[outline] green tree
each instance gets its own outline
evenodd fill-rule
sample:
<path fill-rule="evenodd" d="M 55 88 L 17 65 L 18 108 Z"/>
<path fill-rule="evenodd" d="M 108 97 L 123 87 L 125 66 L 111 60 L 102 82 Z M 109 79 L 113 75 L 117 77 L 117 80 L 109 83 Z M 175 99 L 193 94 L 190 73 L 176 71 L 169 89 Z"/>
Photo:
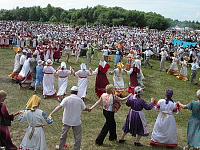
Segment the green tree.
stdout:
<path fill-rule="evenodd" d="M 52 22 L 56 23 L 57 22 L 57 18 L 53 15 L 53 17 L 52 15 L 49 21 Z"/>
<path fill-rule="evenodd" d="M 29 21 L 39 21 L 40 17 L 38 15 L 36 11 L 36 8 L 35 7 L 31 7 L 29 13 Z"/>
<path fill-rule="evenodd" d="M 50 19 L 53 14 L 53 7 L 49 4 L 48 4 L 45 10 L 46 14 L 48 20 L 50 20 Z"/>

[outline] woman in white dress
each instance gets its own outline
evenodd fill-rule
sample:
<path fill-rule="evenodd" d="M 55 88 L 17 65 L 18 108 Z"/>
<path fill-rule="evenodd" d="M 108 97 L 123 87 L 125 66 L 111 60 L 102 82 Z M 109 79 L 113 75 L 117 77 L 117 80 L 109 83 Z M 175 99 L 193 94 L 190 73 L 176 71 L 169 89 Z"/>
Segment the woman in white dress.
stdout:
<path fill-rule="evenodd" d="M 78 76 L 78 82 L 77 86 L 79 87 L 78 89 L 78 93 L 77 95 L 84 100 L 86 95 L 87 89 L 87 85 L 88 81 L 87 76 L 91 76 L 91 72 L 88 70 L 87 69 L 85 64 L 83 62 L 80 66 L 81 68 L 82 69 L 74 73 L 75 76 Z"/>
<path fill-rule="evenodd" d="M 179 75 L 179 70 L 177 64 L 178 61 L 179 63 L 179 60 L 177 56 L 177 53 L 176 52 L 172 53 L 174 54 L 174 57 L 172 57 L 172 62 L 168 71 L 168 74 L 172 74 L 176 76 Z"/>
<path fill-rule="evenodd" d="M 109 74 L 113 75 L 114 73 L 113 79 L 115 92 L 113 92 L 117 95 L 122 95 L 126 94 L 125 89 L 124 83 L 123 79 L 124 69 L 122 69 L 124 65 L 120 62 L 117 63 L 117 68 L 115 69 L 111 72 Z"/>
<path fill-rule="evenodd" d="M 176 77 L 184 81 L 187 81 L 188 80 L 187 69 L 189 59 L 190 58 L 186 56 L 185 55 L 184 60 L 182 63 L 181 61 L 182 67 L 178 76 Z"/>
<path fill-rule="evenodd" d="M 30 72 L 30 62 L 29 61 L 31 57 L 31 53 L 29 52 L 28 51 L 27 56 L 26 60 L 25 60 L 21 70 L 17 77 L 15 77 L 19 80 L 19 84 L 21 88 L 22 86 L 22 84 L 31 84 L 32 80 L 32 78 Z"/>
<path fill-rule="evenodd" d="M 44 70 L 43 85 L 43 94 L 44 98 L 49 97 L 51 97 L 55 95 L 56 93 L 56 89 L 54 87 L 54 73 L 56 73 L 56 70 L 51 66 L 53 63 L 49 58 L 46 62 L 46 66 L 44 66 L 43 72 Z"/>
<path fill-rule="evenodd" d="M 19 46 L 16 51 L 17 51 L 16 55 L 15 56 L 14 68 L 12 74 L 11 74 L 8 76 L 12 78 L 12 79 L 16 77 L 19 73 L 21 69 L 20 61 L 21 53 L 21 49 Z"/>
<path fill-rule="evenodd" d="M 66 91 L 68 83 L 68 75 L 71 74 L 71 71 L 66 69 L 66 64 L 65 62 L 61 62 L 61 66 L 57 69 L 56 74 L 58 74 L 59 78 L 58 76 L 58 89 L 59 87 L 57 95 L 58 99 L 58 101 L 61 101 L 62 97 L 63 99 L 66 94 Z"/>
<path fill-rule="evenodd" d="M 25 121 L 29 125 L 27 129 L 24 137 L 20 145 L 19 150 L 47 150 L 45 138 L 45 134 L 43 128 L 43 126 L 45 126 L 52 123 L 54 121 L 52 120 L 47 118 L 47 116 L 45 112 L 40 109 L 39 108 L 40 103 L 40 99 L 37 95 L 32 95 L 27 103 L 25 111 L 21 111 L 19 116 L 18 119 L 21 123 L 25 123 Z"/>
<path fill-rule="evenodd" d="M 171 89 L 167 89 L 166 92 L 166 99 L 160 99 L 155 107 L 155 110 L 160 111 L 156 120 L 153 130 L 152 134 L 151 139 L 150 145 L 157 146 L 176 147 L 177 145 L 177 132 L 176 123 L 174 117 L 175 114 L 178 114 L 178 107 L 176 103 L 172 100 L 173 90 Z"/>

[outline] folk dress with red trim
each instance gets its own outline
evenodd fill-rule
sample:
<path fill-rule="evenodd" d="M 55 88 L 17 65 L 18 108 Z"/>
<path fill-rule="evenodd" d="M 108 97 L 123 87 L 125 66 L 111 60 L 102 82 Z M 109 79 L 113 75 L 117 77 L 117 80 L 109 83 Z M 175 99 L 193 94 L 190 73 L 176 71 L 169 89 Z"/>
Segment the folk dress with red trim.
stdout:
<path fill-rule="evenodd" d="M 178 114 L 179 110 L 179 106 L 175 103 L 171 101 L 168 101 L 168 104 L 165 99 L 160 99 L 156 105 L 155 106 L 155 110 L 160 111 L 160 113 L 159 113 L 154 126 L 152 134 L 151 139 L 150 145 L 162 146 L 171 147 L 175 147 L 178 145 L 177 142 L 177 134 L 176 123 L 173 115 L 176 114 Z"/>
<path fill-rule="evenodd" d="M 140 73 L 140 71 L 136 66 L 135 68 L 134 66 L 133 71 L 130 75 L 130 79 L 128 92 L 130 93 L 134 93 L 134 91 L 135 87 L 139 85 L 138 82 L 137 77 L 137 73 Z"/>

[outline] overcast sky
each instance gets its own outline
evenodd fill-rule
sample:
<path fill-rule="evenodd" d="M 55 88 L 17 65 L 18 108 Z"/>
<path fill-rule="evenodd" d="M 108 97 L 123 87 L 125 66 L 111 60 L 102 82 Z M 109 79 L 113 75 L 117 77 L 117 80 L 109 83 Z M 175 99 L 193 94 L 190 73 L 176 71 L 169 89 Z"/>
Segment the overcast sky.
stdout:
<path fill-rule="evenodd" d="M 73 8 L 77 9 L 89 7 L 93 7 L 97 5 L 102 5 L 107 7 L 111 7 L 118 6 L 128 10 L 135 10 L 147 12 L 155 12 L 167 18 L 176 19 L 180 21 L 186 21 L 184 20 L 191 21 L 200 21 L 200 0 L 0 0 L 1 6 L 0 4 L 0 9 L 12 9 L 17 7 L 18 5 L 21 9 L 23 7 L 40 6 L 43 8 L 50 4 L 55 7 L 60 7 L 66 10 L 72 9 Z"/>

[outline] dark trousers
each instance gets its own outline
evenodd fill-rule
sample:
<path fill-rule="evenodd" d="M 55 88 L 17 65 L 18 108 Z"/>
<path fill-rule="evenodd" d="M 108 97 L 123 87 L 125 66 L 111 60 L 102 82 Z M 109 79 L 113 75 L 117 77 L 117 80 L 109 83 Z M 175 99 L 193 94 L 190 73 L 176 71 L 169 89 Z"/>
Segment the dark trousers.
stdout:
<path fill-rule="evenodd" d="M 96 144 L 101 144 L 99 145 L 103 144 L 103 142 L 108 132 L 109 132 L 110 136 L 109 134 L 109 140 L 112 140 L 110 141 L 117 139 L 116 128 L 116 123 L 114 117 L 114 112 L 108 111 L 107 111 L 103 109 L 103 115 L 105 116 L 106 120 L 106 121 L 101 131 L 96 140 Z"/>

